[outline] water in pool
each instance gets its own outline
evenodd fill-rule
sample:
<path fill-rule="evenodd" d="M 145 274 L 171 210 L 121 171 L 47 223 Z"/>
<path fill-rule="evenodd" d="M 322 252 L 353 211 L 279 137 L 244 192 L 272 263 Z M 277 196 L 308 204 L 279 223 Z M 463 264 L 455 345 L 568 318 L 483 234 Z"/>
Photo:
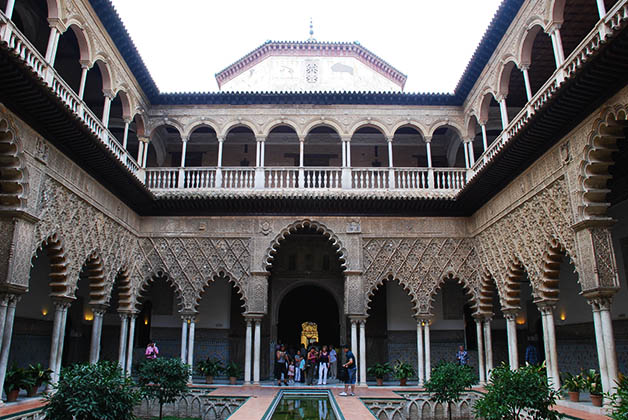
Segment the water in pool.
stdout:
<path fill-rule="evenodd" d="M 327 396 L 314 396 L 310 397 L 300 396 L 292 396 L 284 395 L 278 404 L 270 420 L 337 420 Z"/>

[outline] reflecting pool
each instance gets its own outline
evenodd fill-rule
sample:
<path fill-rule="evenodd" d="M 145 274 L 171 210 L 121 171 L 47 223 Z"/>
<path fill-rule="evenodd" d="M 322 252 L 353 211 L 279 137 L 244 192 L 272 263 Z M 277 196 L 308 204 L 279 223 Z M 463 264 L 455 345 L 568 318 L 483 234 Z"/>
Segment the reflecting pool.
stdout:
<path fill-rule="evenodd" d="M 325 392 L 280 392 L 271 406 L 269 415 L 264 418 L 271 420 L 342 420 L 337 414 L 339 411 L 331 393 Z"/>

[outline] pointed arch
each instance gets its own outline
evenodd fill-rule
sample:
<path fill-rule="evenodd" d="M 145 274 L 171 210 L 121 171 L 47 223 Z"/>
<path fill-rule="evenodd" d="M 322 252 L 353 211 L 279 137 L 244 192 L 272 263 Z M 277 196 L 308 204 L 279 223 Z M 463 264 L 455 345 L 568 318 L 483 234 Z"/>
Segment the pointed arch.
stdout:
<path fill-rule="evenodd" d="M 275 237 L 266 251 L 262 265 L 266 271 L 272 267 L 272 263 L 281 245 L 280 242 L 299 230 L 310 228 L 323 235 L 328 240 L 338 256 L 341 268 L 344 271 L 347 267 L 347 252 L 342 243 L 334 232 L 321 223 L 307 219 L 304 219 L 293 223 L 284 229 Z"/>
<path fill-rule="evenodd" d="M 432 290 L 428 302 L 428 308 L 422 308 L 423 310 L 427 309 L 426 313 L 432 314 L 434 301 L 438 293 L 439 293 L 446 281 L 455 281 L 462 286 L 463 293 L 473 312 L 477 312 L 479 304 L 479 300 L 474 291 L 475 289 L 468 279 L 455 275 L 452 271 L 448 271 L 445 275 L 441 276 L 438 282 Z"/>
<path fill-rule="evenodd" d="M 0 117 L 0 207 L 26 207 L 29 187 L 28 180 L 28 172 L 24 162 L 24 156 L 21 142 L 17 137 L 15 128 L 11 126 L 8 120 Z M 48 146 L 41 140 L 40 146 L 47 155 Z"/>
<path fill-rule="evenodd" d="M 238 282 L 226 269 L 219 269 L 212 275 L 203 282 L 202 287 L 197 290 L 193 302 L 193 308 L 196 312 L 206 291 L 212 283 L 213 283 L 217 280 L 223 279 L 233 287 L 243 303 L 242 308 L 243 306 L 245 312 L 248 311 L 248 303 L 246 293 L 242 286 L 242 283 Z"/>
<path fill-rule="evenodd" d="M 174 291 L 179 309 L 182 310 L 185 308 L 185 303 L 184 294 L 180 284 L 173 279 L 165 270 L 161 269 L 150 271 L 150 274 L 141 280 L 135 291 L 132 306 L 135 311 L 141 306 L 140 300 L 148 294 L 151 284 L 158 278 L 163 278 L 166 282 Z"/>
<path fill-rule="evenodd" d="M 49 286 L 51 291 L 50 296 L 53 297 L 63 298 L 71 296 L 70 286 L 68 282 L 68 261 L 66 255 L 65 247 L 59 236 L 56 233 L 49 236 L 43 241 L 38 246 L 33 252 L 31 260 L 35 260 L 38 251 L 46 251 L 50 261 Z"/>
<path fill-rule="evenodd" d="M 386 282 L 397 283 L 406 293 L 410 299 L 415 316 L 418 314 L 419 304 L 417 299 L 409 284 L 401 279 L 396 277 L 392 273 L 388 273 L 379 280 L 371 285 L 369 289 L 366 294 L 366 303 L 365 307 L 367 312 L 370 308 L 370 305 L 372 301 L 373 297 L 378 289 Z"/>

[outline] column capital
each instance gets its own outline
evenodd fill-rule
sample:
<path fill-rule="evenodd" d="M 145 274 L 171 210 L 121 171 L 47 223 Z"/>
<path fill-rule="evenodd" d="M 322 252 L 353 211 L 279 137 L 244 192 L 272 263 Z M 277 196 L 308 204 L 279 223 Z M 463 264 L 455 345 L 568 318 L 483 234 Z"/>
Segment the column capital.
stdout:
<path fill-rule="evenodd" d="M 505 318 L 505 319 L 509 320 L 514 321 L 519 314 L 520 313 L 520 309 L 514 308 L 510 308 L 512 309 L 503 309 L 502 312 Z"/>
<path fill-rule="evenodd" d="M 138 140 L 143 143 L 146 144 L 148 144 L 150 142 L 150 138 L 147 136 L 138 136 Z"/>
<path fill-rule="evenodd" d="M 266 136 L 264 135 L 256 135 L 255 137 L 257 142 L 265 142 L 266 138 Z"/>
<path fill-rule="evenodd" d="M 546 33 L 551 34 L 552 34 L 561 29 L 562 25 L 562 22 L 551 22 L 547 27 L 545 30 Z"/>
<path fill-rule="evenodd" d="M 525 71 L 529 70 L 530 66 L 530 64 L 519 64 L 518 67 L 521 71 Z"/>
<path fill-rule="evenodd" d="M 351 323 L 365 323 L 367 318 L 368 318 L 368 315 L 348 315 L 349 319 Z"/>
<path fill-rule="evenodd" d="M 92 66 L 89 60 L 80 60 L 79 62 L 81 66 L 82 69 L 89 70 Z"/>
<path fill-rule="evenodd" d="M 340 135 L 340 138 L 342 142 L 349 142 L 351 141 L 351 137 L 353 136 L 349 135 Z"/>
<path fill-rule="evenodd" d="M 304 143 L 305 141 L 306 135 L 303 135 L 299 134 L 298 137 L 298 139 L 300 143 Z"/>
<path fill-rule="evenodd" d="M 543 300 L 545 301 L 540 301 L 536 302 L 540 312 L 544 314 L 553 314 L 553 312 L 556 307 L 556 302 L 554 301 L 547 301 Z"/>
<path fill-rule="evenodd" d="M 264 315 L 265 314 L 253 313 L 247 313 L 243 314 L 245 321 L 250 322 L 261 321 Z"/>
<path fill-rule="evenodd" d="M 195 322 L 195 320 L 197 313 L 195 312 L 180 312 L 182 320 L 188 322 L 188 323 Z"/>
<path fill-rule="evenodd" d="M 386 135 L 386 140 L 388 143 L 392 143 L 394 138 L 394 136 L 392 136 Z"/>
<path fill-rule="evenodd" d="M 133 118 L 129 117 L 123 117 L 123 120 L 125 124 L 131 124 L 133 120 Z"/>
<path fill-rule="evenodd" d="M 603 310 L 610 310 L 612 305 L 612 296 L 594 296 L 592 297 L 587 297 L 588 303 L 592 306 L 592 310 L 595 312 Z"/>
<path fill-rule="evenodd" d="M 113 90 L 109 89 L 103 89 L 103 91 L 102 91 L 105 98 L 109 98 L 107 99 L 112 100 L 114 99 L 116 95 L 114 94 Z"/>
<path fill-rule="evenodd" d="M 187 143 L 189 140 L 189 136 L 181 136 L 182 143 Z"/>
<path fill-rule="evenodd" d="M 108 308 L 108 305 L 100 304 L 96 304 L 92 305 L 89 305 L 90 308 L 94 314 L 95 315 L 104 315 L 106 312 Z"/>
<path fill-rule="evenodd" d="M 217 135 L 217 140 L 219 143 L 223 143 L 225 139 L 225 136 L 219 135 L 218 137 Z"/>
<path fill-rule="evenodd" d="M 125 312 L 119 312 L 117 313 L 121 320 L 122 321 L 129 318 L 129 313 Z"/>
<path fill-rule="evenodd" d="M 432 136 L 431 135 L 427 135 L 423 137 L 424 142 L 430 144 L 432 140 Z"/>
<path fill-rule="evenodd" d="M 496 98 L 497 102 L 501 102 L 505 100 L 507 96 L 508 95 L 500 94 L 502 95 L 498 95 L 494 98 Z"/>
<path fill-rule="evenodd" d="M 419 324 L 424 325 L 428 325 L 432 322 L 433 316 L 434 315 L 430 314 L 422 313 L 423 314 L 418 314 L 414 316 L 414 318 L 417 322 Z"/>
<path fill-rule="evenodd" d="M 64 296 L 54 296 L 56 297 L 52 297 L 52 302 L 55 307 L 57 310 L 69 308 L 72 303 L 75 299 Z"/>
<path fill-rule="evenodd" d="M 471 143 L 473 142 L 473 138 L 463 138 L 463 143 Z"/>

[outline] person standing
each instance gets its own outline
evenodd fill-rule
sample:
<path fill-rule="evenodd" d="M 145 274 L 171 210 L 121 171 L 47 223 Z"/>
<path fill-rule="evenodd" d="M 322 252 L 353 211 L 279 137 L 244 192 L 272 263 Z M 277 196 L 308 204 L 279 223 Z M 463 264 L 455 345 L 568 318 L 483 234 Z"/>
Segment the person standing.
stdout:
<path fill-rule="evenodd" d="M 308 352 L 306 368 L 307 370 L 306 379 L 308 385 L 312 385 L 314 380 L 315 371 L 317 362 L 318 354 L 314 346 L 312 346 Z"/>
<path fill-rule="evenodd" d="M 287 358 L 284 345 L 282 345 L 276 350 L 275 359 L 275 364 L 274 368 L 275 378 L 278 382 L 278 386 L 282 386 L 282 379 L 285 385 L 287 385 L 287 369 L 286 362 Z"/>
<path fill-rule="evenodd" d="M 327 350 L 327 346 L 324 345 L 319 355 L 318 361 L 319 363 L 319 374 L 318 385 L 327 385 L 327 379 L 329 367 L 329 354 Z"/>
<path fill-rule="evenodd" d="M 456 358 L 458 362 L 459 365 L 464 366 L 468 364 L 468 360 L 469 358 L 468 353 L 464 348 L 462 345 L 458 347 L 460 348 L 456 354 Z"/>
<path fill-rule="evenodd" d="M 336 379 L 337 377 L 337 354 L 332 344 L 329 348 L 330 348 L 329 353 L 329 359 L 330 363 L 329 376 L 330 379 Z"/>
<path fill-rule="evenodd" d="M 147 360 L 151 360 L 156 359 L 159 353 L 159 350 L 154 341 L 150 341 L 146 348 L 145 352 L 145 356 Z"/>
<path fill-rule="evenodd" d="M 343 351 L 346 357 L 346 361 L 343 365 L 347 370 L 347 376 L 345 382 L 344 391 L 339 394 L 341 396 L 348 396 L 346 395 L 355 396 L 355 388 L 357 367 L 356 363 L 355 356 L 349 348 L 349 346 L 345 344 L 343 347 Z M 351 389 L 349 394 L 349 388 Z"/>

